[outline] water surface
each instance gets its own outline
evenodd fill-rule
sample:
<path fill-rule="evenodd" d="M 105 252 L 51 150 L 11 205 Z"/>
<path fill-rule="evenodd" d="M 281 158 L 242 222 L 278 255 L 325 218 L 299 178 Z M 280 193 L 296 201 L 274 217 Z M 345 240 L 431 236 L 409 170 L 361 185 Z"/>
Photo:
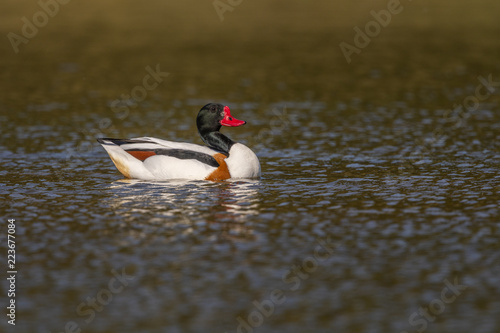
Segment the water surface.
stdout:
<path fill-rule="evenodd" d="M 353 43 L 354 27 L 362 27 L 373 18 L 369 11 L 387 9 L 387 1 L 367 1 L 356 4 L 277 1 L 243 1 L 220 20 L 212 3 L 151 1 L 139 4 L 131 1 L 69 2 L 15 54 L 7 38 L 0 44 L 2 58 L 0 100 L 1 218 L 16 219 L 17 315 L 15 328 L 1 319 L 2 332 L 57 332 L 80 329 L 84 332 L 418 332 L 497 332 L 499 328 L 500 113 L 497 83 L 500 79 L 497 2 L 402 2 L 403 10 L 348 64 L 339 47 L 340 42 Z M 170 180 L 149 182 L 123 179 L 95 138 L 149 136 L 201 144 L 194 122 L 198 110 L 209 101 L 229 104 L 234 116 L 249 122 L 244 127 L 223 129 L 228 136 L 251 147 L 261 159 L 263 179 L 220 182 Z M 21 33 L 23 15 L 31 18 L 40 8 L 36 3 L 26 2 L 4 4 L 0 31 Z M 165 74 L 141 101 L 133 100 L 150 67 Z M 2 304 L 8 304 L 6 279 L 2 284 Z M 6 226 L 2 231 L 2 253 L 6 253 Z M 117 100 L 128 107 L 117 110 L 110 107 Z M 491 78 L 491 91 L 482 83 Z"/>

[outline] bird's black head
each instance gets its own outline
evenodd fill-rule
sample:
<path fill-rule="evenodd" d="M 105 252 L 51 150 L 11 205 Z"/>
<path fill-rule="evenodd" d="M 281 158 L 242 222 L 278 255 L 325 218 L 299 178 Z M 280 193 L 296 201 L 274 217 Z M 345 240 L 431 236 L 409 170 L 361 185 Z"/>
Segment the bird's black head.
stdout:
<path fill-rule="evenodd" d="M 225 126 L 234 127 L 243 125 L 247 122 L 239 120 L 232 117 L 230 111 L 229 107 L 225 106 L 221 104 L 213 103 L 209 103 L 202 108 L 199 112 L 196 121 L 198 130 L 203 137 L 204 132 L 205 133 L 215 132 L 220 130 L 221 126 Z"/>
<path fill-rule="evenodd" d="M 221 126 L 237 127 L 245 124 L 247 122 L 232 118 L 229 107 L 221 104 L 209 103 L 202 108 L 199 112 L 196 120 L 199 133 L 203 141 L 208 145 L 228 154 L 229 150 L 233 144 L 231 140 L 219 132 Z"/>

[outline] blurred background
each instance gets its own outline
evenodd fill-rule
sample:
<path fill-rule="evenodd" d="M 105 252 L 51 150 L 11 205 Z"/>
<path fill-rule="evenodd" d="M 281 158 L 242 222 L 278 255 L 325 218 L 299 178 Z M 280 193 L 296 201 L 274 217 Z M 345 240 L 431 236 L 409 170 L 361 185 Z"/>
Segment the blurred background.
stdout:
<path fill-rule="evenodd" d="M 499 284 L 500 94 L 500 2 L 491 0 L 469 1 L 391 0 L 341 1 L 257 0 L 109 1 L 4 0 L 0 6 L 0 187 L 2 219 L 16 218 L 18 284 L 16 327 L 0 321 L 1 330 L 7 332 L 157 332 L 499 332 Z M 95 138 L 147 136 L 202 144 L 195 127 L 196 112 L 208 102 L 224 103 L 248 125 L 223 132 L 253 149 L 261 160 L 263 175 L 261 181 L 199 182 L 139 182 L 123 180 Z M 443 301 L 440 293 L 452 283 L 466 286 L 450 304 Z M 315 257 L 315 248 L 327 242 L 334 250 L 322 261 Z M 115 278 L 125 270 L 130 278 L 121 290 Z M 7 305 L 7 282 L 2 280 L 2 305 Z M 270 297 L 274 289 L 283 291 L 285 298 Z M 2 257 L 8 253 L 2 228 Z M 434 304 L 427 317 L 418 311 Z M 273 304 L 273 311 L 258 306 Z"/>

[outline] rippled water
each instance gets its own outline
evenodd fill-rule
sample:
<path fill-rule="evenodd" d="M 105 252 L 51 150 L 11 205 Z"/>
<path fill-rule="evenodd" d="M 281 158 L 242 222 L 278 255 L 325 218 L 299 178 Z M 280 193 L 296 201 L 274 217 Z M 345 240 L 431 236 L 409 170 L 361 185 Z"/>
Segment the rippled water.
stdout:
<path fill-rule="evenodd" d="M 496 86 L 478 106 L 453 110 L 457 105 L 469 103 L 484 80 L 500 81 L 498 33 L 493 1 L 481 1 L 484 7 L 460 1 L 451 9 L 425 2 L 406 9 L 348 65 L 337 45 L 342 41 L 352 42 L 354 25 L 362 26 L 370 19 L 369 12 L 387 6 L 383 1 L 351 5 L 272 1 L 243 2 L 220 21 L 212 5 L 151 2 L 151 6 L 91 1 L 94 7 L 71 2 L 15 55 L 7 41 L 0 48 L 6 60 L 0 65 L 3 79 L 0 104 L 1 218 L 16 220 L 17 315 L 15 328 L 7 323 L 5 314 L 0 322 L 1 331 L 17 332 L 279 332 L 497 332 L 500 328 L 500 254 L 499 250 L 500 158 L 500 98 Z M 102 136 L 148 136 L 199 143 L 194 120 L 200 107 L 210 101 L 226 103 L 236 117 L 249 121 L 244 127 L 224 130 L 226 135 L 251 147 L 261 159 L 263 179 L 217 182 L 172 180 L 151 182 L 123 179 L 94 138 Z M 169 75 L 137 105 L 128 96 L 128 113 L 114 112 L 109 105 L 142 84 L 147 68 L 158 65 Z M 21 29 L 16 18 L 36 11 L 35 6 L 9 4 L 0 30 L 4 33 Z M 6 306 L 8 283 L 2 282 L 2 306 Z M 2 253 L 6 254 L 7 226 L 2 229 Z"/>

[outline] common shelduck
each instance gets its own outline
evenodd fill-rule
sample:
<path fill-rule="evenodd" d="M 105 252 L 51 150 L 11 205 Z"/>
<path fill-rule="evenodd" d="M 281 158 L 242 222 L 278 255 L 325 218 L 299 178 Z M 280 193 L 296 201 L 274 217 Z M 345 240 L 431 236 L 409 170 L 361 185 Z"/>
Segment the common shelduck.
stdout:
<path fill-rule="evenodd" d="M 202 146 L 190 143 L 165 141 L 157 138 L 146 137 L 127 139 L 99 138 L 98 142 L 104 147 L 117 168 L 125 177 L 146 180 L 187 179 L 194 179 L 218 181 L 233 178 L 260 178 L 261 170 L 258 158 L 249 148 L 242 144 L 234 142 L 219 131 L 222 126 L 235 127 L 243 125 L 247 122 L 232 117 L 229 107 L 221 104 L 210 103 L 204 106 L 199 112 L 196 120 L 198 131 L 203 141 L 208 146 Z"/>

